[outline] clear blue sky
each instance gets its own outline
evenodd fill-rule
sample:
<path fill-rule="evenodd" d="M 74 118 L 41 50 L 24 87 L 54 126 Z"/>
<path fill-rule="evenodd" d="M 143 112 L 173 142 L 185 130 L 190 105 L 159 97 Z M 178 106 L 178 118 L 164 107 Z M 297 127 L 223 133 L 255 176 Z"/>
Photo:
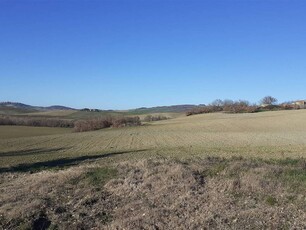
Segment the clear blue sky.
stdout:
<path fill-rule="evenodd" d="M 125 109 L 146 106 L 207 103 L 217 98 L 244 99 L 256 102 L 263 96 L 272 95 L 281 101 L 295 99 L 306 99 L 306 1 L 257 0 L 220 0 L 204 1 L 126 0 L 120 1 L 34 0 L 0 0 L 0 101 L 16 101 L 36 105 L 47 105 L 60 104 L 79 108 L 86 107 L 106 109 Z"/>

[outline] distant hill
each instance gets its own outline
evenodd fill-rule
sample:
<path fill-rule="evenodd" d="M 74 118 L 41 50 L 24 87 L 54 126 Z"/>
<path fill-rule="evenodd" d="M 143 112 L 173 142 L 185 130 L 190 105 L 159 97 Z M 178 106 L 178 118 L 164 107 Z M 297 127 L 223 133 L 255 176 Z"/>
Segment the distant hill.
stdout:
<path fill-rule="evenodd" d="M 133 115 L 155 113 L 183 113 L 203 105 L 202 105 L 183 104 L 185 105 L 158 106 L 156 107 L 148 107 L 150 108 L 145 107 L 127 110 L 126 111 L 106 110 L 100 110 L 96 109 L 92 110 L 88 109 L 82 109 L 84 110 L 100 112 L 114 113 L 118 112 L 119 113 L 125 113 Z M 35 106 L 29 105 L 17 102 L 0 102 L 0 114 L 8 114 L 29 113 L 42 111 L 63 110 L 78 110 L 73 108 L 59 105 L 47 106 L 49 107 Z"/>
<path fill-rule="evenodd" d="M 41 107 L 47 110 L 76 110 L 76 109 L 64 106 L 58 105 L 52 105 L 54 106 L 45 107 Z"/>
<path fill-rule="evenodd" d="M 60 110 L 74 110 L 76 109 L 72 108 L 64 106 L 57 105 L 45 107 L 39 106 L 34 106 L 21 103 L 17 102 L 0 102 L 0 110 L 4 113 L 10 114 L 11 113 L 27 113 L 41 111 Z"/>
<path fill-rule="evenodd" d="M 205 106 L 203 105 L 198 105 L 187 104 L 183 105 L 178 105 L 164 106 L 160 106 L 148 108 L 144 107 L 131 110 L 128 111 L 131 113 L 169 113 L 177 113 L 186 112 L 200 106 Z"/>
<path fill-rule="evenodd" d="M 15 108 L 26 109 L 30 109 L 34 107 L 26 104 L 15 102 L 0 102 L 0 106 L 3 107 Z"/>

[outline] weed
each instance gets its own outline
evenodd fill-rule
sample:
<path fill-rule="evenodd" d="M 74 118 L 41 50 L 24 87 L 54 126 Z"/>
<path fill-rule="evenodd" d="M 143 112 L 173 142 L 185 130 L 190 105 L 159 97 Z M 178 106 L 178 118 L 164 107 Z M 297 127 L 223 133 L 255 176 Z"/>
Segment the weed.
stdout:
<path fill-rule="evenodd" d="M 101 185 L 103 186 L 107 181 L 116 177 L 117 175 L 117 170 L 112 168 L 108 168 L 101 167 L 92 169 L 88 172 L 87 172 L 86 176 L 91 184 L 94 185 Z"/>
<path fill-rule="evenodd" d="M 212 177 L 219 175 L 227 166 L 227 163 L 225 162 L 218 162 L 220 163 L 216 163 L 210 167 L 209 167 L 202 172 L 202 175 Z"/>
<path fill-rule="evenodd" d="M 292 181 L 297 182 L 306 183 L 306 170 L 300 169 L 289 169 L 284 171 L 283 176 L 286 179 L 288 179 L 288 181 Z"/>
<path fill-rule="evenodd" d="M 269 195 L 266 199 L 266 203 L 272 206 L 276 205 L 277 203 L 277 199 L 274 197 L 270 195 L 270 197 Z"/>

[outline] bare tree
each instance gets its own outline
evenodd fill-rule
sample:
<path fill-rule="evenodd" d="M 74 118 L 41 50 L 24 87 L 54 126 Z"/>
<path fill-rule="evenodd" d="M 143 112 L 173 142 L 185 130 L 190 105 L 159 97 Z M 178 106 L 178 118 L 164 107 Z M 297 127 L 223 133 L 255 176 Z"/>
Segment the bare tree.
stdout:
<path fill-rule="evenodd" d="M 218 99 L 214 100 L 212 103 L 211 101 L 211 106 L 216 106 L 220 107 L 223 106 L 223 101 L 221 99 Z"/>
<path fill-rule="evenodd" d="M 261 100 L 261 104 L 266 104 L 271 105 L 277 103 L 278 100 L 275 98 L 271 96 L 267 96 L 265 97 Z"/>

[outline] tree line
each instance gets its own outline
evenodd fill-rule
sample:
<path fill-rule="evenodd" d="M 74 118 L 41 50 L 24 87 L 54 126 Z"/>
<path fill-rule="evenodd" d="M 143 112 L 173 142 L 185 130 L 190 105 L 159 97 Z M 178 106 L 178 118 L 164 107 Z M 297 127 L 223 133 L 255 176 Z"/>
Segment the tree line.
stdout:
<path fill-rule="evenodd" d="M 97 130 L 112 127 L 116 128 L 130 126 L 137 126 L 141 125 L 141 122 L 139 117 L 138 116 L 134 117 L 113 117 L 109 116 L 109 117 L 102 118 L 98 118 L 86 120 L 80 120 L 75 122 L 74 126 L 74 130 L 77 132 L 81 132 Z"/>
<path fill-rule="evenodd" d="M 79 120 L 75 121 L 66 119 L 40 118 L 24 117 L 2 116 L 0 119 L 0 125 L 22 126 L 45 127 L 55 127 L 70 128 L 74 128 L 74 131 L 78 132 L 82 132 L 102 129 L 112 127 L 116 128 L 128 126 L 138 126 L 142 124 L 138 116 L 134 117 L 114 117 L 110 116 L 101 118 L 97 118 L 84 120 Z"/>
<path fill-rule="evenodd" d="M 279 105 L 277 104 L 278 100 L 275 98 L 271 96 L 266 96 L 260 100 L 260 105 L 255 104 L 251 104 L 249 101 L 245 100 L 240 100 L 236 101 L 228 99 L 223 100 L 219 99 L 216 100 L 206 106 L 201 106 L 199 107 L 186 112 L 186 115 L 189 116 L 197 114 L 210 113 L 216 112 L 239 113 L 253 113 L 257 112 L 275 110 L 292 109 L 296 108 L 292 104 L 288 103 L 283 103 Z"/>

